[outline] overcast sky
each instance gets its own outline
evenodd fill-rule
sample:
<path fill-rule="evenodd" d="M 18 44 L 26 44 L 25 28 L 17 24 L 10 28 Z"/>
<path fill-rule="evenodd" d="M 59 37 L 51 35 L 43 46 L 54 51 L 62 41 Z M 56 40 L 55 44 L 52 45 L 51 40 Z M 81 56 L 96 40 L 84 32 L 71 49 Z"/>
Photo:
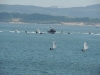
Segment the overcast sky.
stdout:
<path fill-rule="evenodd" d="M 53 6 L 64 7 L 73 7 L 86 6 L 96 4 L 100 4 L 100 0 L 0 0 L 0 4 L 6 4 L 15 5 L 13 4 L 22 5 L 32 5 L 44 7 L 49 7 Z"/>

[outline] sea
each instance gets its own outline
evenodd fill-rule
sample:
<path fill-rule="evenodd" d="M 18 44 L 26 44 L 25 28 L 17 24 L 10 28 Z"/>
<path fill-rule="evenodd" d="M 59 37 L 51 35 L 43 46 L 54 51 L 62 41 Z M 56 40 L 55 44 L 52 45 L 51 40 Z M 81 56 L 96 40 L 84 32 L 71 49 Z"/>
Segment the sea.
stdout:
<path fill-rule="evenodd" d="M 91 25 L 77 26 L 79 25 L 70 26 L 72 25 L 48 24 L 18 24 L 4 23 L 0 23 L 0 75 L 100 75 L 100 26 Z M 56 33 L 54 35 L 46 32 L 50 30 L 50 26 L 52 26 L 56 31 Z M 89 47 L 85 52 L 82 52 L 84 42 L 86 42 Z M 50 47 L 52 47 L 52 44 L 54 40 L 56 44 L 56 48 L 52 50 L 50 50 Z M 36 29 L 39 29 L 42 33 L 43 34 L 36 33 L 38 34 L 35 33 Z M 27 33 L 24 32 L 27 31 Z"/>

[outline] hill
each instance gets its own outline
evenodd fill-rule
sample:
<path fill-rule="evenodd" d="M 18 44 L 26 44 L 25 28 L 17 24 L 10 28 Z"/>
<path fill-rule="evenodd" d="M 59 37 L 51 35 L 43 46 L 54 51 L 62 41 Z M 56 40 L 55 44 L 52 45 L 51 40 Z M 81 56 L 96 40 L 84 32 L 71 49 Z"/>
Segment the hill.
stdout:
<path fill-rule="evenodd" d="M 20 13 L 11 13 L 4 12 L 0 13 L 0 22 L 13 23 L 11 22 L 16 23 L 32 23 L 47 24 L 54 24 L 54 23 L 58 24 L 62 24 L 63 22 L 63 24 L 67 23 L 71 24 L 69 23 L 79 23 L 92 24 L 90 25 L 95 24 L 100 24 L 100 19 L 98 18 L 91 18 L 87 17 L 81 18 L 71 18 L 64 16 L 55 16 L 40 14 L 35 13 L 31 14 L 27 14 L 23 13 L 24 14 Z"/>
<path fill-rule="evenodd" d="M 0 12 L 11 12 L 9 13 L 16 12 L 30 14 L 35 13 L 44 14 L 57 16 L 61 16 L 74 17 L 72 18 L 76 17 L 80 18 L 83 17 L 98 18 L 100 18 L 100 4 L 97 4 L 84 7 L 79 7 L 65 8 L 60 8 L 46 7 L 42 7 L 27 5 L 12 5 L 0 4 Z"/>

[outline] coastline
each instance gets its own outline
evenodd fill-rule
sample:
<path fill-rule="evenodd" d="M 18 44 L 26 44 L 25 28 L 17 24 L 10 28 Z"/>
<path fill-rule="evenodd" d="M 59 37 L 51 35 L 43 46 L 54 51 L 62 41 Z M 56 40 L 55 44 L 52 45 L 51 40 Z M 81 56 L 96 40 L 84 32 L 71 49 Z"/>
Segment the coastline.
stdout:
<path fill-rule="evenodd" d="M 84 22 L 63 22 L 59 23 L 48 23 L 50 24 L 62 25 L 66 25 L 77 26 L 100 26 L 100 23 L 96 23 L 90 22 L 92 23 L 86 22 L 88 23 Z M 0 24 L 3 23 L 16 24 L 36 24 L 34 25 L 39 24 L 44 24 L 42 23 L 35 23 L 23 22 L 0 22 Z M 46 24 L 47 24 L 47 23 L 43 23 Z"/>
<path fill-rule="evenodd" d="M 76 26 L 74 25 L 83 26 L 100 26 L 100 23 L 95 23 L 91 22 L 93 23 L 80 22 L 62 22 L 62 24 L 67 25 L 71 25 Z"/>

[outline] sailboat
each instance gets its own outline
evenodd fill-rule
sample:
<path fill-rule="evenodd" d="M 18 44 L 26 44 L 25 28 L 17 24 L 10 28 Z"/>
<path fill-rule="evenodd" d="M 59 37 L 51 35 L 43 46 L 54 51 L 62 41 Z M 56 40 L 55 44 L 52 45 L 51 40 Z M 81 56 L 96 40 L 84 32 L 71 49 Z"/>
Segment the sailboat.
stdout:
<path fill-rule="evenodd" d="M 55 41 L 53 41 L 52 46 L 50 49 L 50 50 L 54 50 L 52 49 L 56 48 L 56 44 Z"/>
<path fill-rule="evenodd" d="M 36 33 L 40 33 L 40 30 L 38 29 L 37 28 Z"/>
<path fill-rule="evenodd" d="M 49 31 L 46 32 L 53 34 L 57 31 L 51 26 Z"/>
<path fill-rule="evenodd" d="M 36 33 L 42 34 L 42 32 L 40 32 L 39 28 L 38 30 L 37 28 Z"/>
<path fill-rule="evenodd" d="M 85 41 L 84 44 L 82 51 L 83 51 L 83 52 L 87 50 L 89 47 Z"/>

